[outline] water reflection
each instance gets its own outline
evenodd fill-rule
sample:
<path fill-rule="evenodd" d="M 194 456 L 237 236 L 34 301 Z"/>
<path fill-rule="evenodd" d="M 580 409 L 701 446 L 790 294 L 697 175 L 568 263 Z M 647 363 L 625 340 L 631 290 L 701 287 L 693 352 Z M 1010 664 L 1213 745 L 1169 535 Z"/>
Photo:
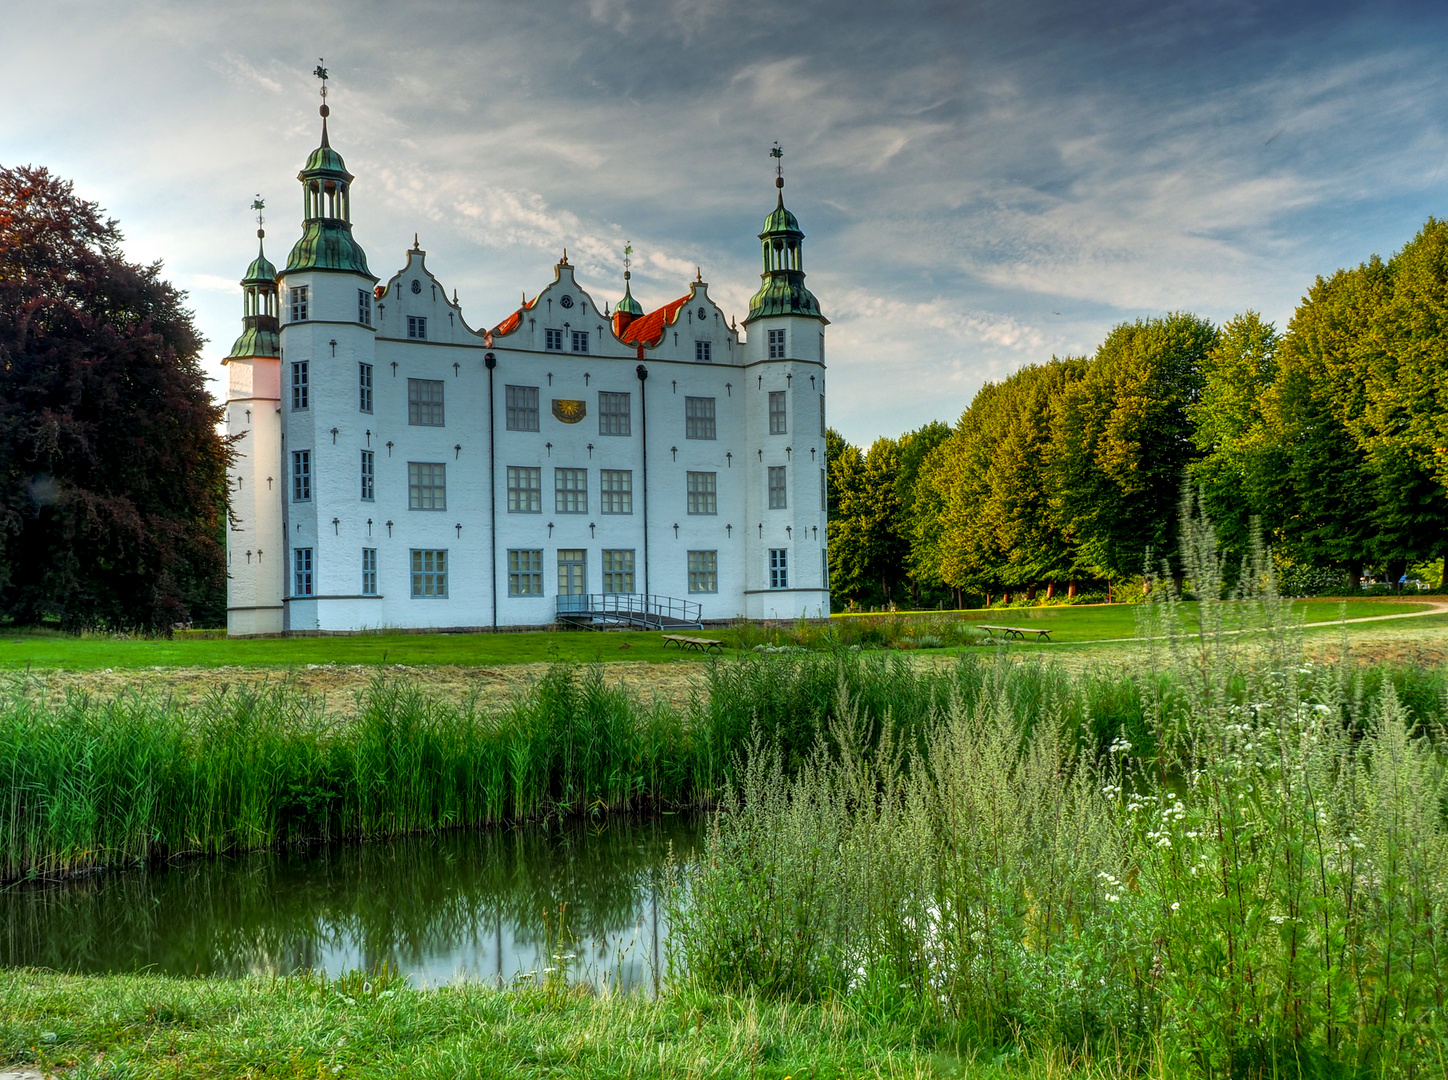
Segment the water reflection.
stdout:
<path fill-rule="evenodd" d="M 667 934 L 658 884 L 670 847 L 680 859 L 695 851 L 700 827 L 693 819 L 668 817 L 645 821 L 611 821 L 603 827 L 528 828 L 456 833 L 358 845 L 335 845 L 223 858 L 164 868 L 116 872 L 54 886 L 29 886 L 0 891 L 0 963 L 78 972 L 125 972 L 144 968 L 175 975 L 284 974 L 307 968 L 334 974 L 388 964 L 422 986 L 464 978 L 506 982 L 551 968 L 561 936 L 575 977 L 627 988 L 656 986 L 659 949 Z"/>

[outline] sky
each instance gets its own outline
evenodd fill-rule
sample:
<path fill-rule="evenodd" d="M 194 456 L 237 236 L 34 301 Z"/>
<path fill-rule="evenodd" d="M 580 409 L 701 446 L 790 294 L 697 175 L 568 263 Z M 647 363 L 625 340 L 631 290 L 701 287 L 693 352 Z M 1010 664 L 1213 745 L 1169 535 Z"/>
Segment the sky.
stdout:
<path fill-rule="evenodd" d="M 757 234 L 775 199 L 770 146 L 783 145 L 787 203 L 804 228 L 807 281 L 829 319 L 830 424 L 856 444 L 959 416 L 983 383 L 1054 355 L 1089 355 L 1114 324 L 1185 309 L 1219 322 L 1252 308 L 1283 327 L 1316 276 L 1402 247 L 1430 216 L 1448 212 L 1448 4 L 1023 0 L 941 3 L 696 0 L 390 0 L 218 3 L 207 0 L 0 0 L 6 39 L 0 165 L 45 164 L 120 221 L 130 259 L 163 262 L 166 276 L 186 291 L 207 342 L 202 360 L 220 395 L 222 360 L 240 329 L 240 276 L 256 251 L 251 199 L 266 198 L 268 255 L 280 265 L 300 231 L 301 191 L 295 175 L 319 139 L 317 58 L 330 70 L 331 139 L 354 174 L 353 227 L 376 275 L 390 277 L 417 233 L 434 274 L 457 293 L 472 327 L 493 326 L 547 283 L 565 246 L 582 284 L 601 302 L 622 295 L 622 247 L 634 245 L 633 292 L 647 311 L 684 294 L 698 266 L 720 304 L 743 319 L 761 267 Z"/>

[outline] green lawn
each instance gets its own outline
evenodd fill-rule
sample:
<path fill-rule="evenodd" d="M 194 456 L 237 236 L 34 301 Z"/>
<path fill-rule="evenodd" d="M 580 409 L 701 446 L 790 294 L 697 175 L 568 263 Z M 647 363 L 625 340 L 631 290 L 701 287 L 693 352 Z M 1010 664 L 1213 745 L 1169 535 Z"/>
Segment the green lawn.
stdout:
<path fill-rule="evenodd" d="M 287 667 L 322 664 L 489 667 L 529 662 L 617 660 L 664 662 L 700 658 L 665 645 L 659 632 L 595 633 L 580 631 L 462 634 L 370 634 L 324 637 L 240 639 L 211 638 L 125 639 L 17 631 L 0 636 L 0 670 L 25 668 L 83 670 L 189 667 Z M 956 618 L 970 625 L 986 624 L 1052 628 L 1054 644 L 1084 644 L 1136 637 L 1137 605 L 1093 605 L 914 613 L 923 619 Z M 1347 618 L 1406 614 L 1426 608 L 1424 601 L 1358 600 L 1300 601 L 1293 609 L 1309 623 L 1334 624 L 1345 606 Z M 702 635 L 732 641 L 729 630 L 708 630 Z M 841 615 L 835 619 L 869 618 L 873 616 Z"/>

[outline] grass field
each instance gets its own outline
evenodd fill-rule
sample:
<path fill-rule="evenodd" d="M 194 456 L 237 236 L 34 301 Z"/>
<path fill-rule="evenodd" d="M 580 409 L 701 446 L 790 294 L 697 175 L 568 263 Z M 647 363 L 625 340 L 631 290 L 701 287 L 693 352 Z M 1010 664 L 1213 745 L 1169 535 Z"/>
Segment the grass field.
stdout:
<path fill-rule="evenodd" d="M 659 664 L 699 658 L 664 644 L 660 632 L 598 633 L 576 631 L 458 634 L 368 634 L 326 637 L 241 639 L 208 638 L 138 639 L 22 631 L 0 636 L 0 669 L 59 669 L 91 672 L 107 669 L 257 667 L 286 668 L 314 664 L 485 667 L 544 662 L 645 661 Z M 1054 644 L 1089 645 L 1136 637 L 1138 605 L 1093 605 L 919 613 L 921 618 L 958 620 L 970 627 L 985 624 L 1051 628 Z M 1334 624 L 1339 620 L 1411 614 L 1429 609 L 1429 602 L 1367 599 L 1299 601 L 1293 611 L 1308 624 Z M 897 615 L 843 615 L 836 620 L 912 619 L 910 612 Z M 733 643 L 735 634 L 724 628 L 704 634 Z M 1411 620 L 1424 629 L 1443 620 L 1441 615 Z"/>

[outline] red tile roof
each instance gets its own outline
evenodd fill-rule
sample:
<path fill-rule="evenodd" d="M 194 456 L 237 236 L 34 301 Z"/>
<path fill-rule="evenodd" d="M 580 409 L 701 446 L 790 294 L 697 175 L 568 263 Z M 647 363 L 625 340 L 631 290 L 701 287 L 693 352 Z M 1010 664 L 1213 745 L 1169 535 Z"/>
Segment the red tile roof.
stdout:
<path fill-rule="evenodd" d="M 522 306 L 490 331 L 490 335 L 503 336 L 512 332 L 519 328 L 522 320 L 523 313 L 536 305 L 539 297 L 535 296 L 532 302 L 525 301 Z"/>
<path fill-rule="evenodd" d="M 666 327 L 676 320 L 680 311 L 690 300 L 690 296 L 686 295 L 654 311 L 636 318 L 626 327 L 622 335 L 622 341 L 631 344 L 642 344 L 647 347 L 653 347 L 662 340 Z"/>

